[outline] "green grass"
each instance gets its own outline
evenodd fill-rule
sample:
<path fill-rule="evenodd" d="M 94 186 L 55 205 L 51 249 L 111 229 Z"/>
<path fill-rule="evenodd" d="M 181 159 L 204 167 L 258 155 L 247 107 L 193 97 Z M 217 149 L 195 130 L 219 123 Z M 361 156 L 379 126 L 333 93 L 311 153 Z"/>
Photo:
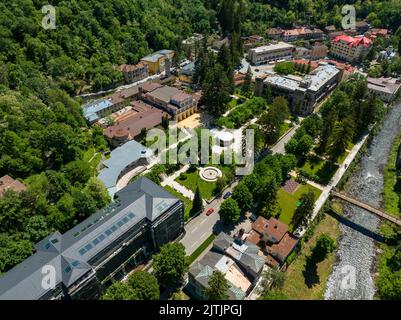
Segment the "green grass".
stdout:
<path fill-rule="evenodd" d="M 401 190 L 397 190 L 397 178 L 397 174 L 395 166 L 398 149 L 401 141 L 401 135 L 395 139 L 395 140 L 392 146 L 388 160 L 388 161 L 384 169 L 384 186 L 383 190 L 384 208 L 387 212 L 396 216 L 400 216 L 399 199 L 399 194 Z"/>
<path fill-rule="evenodd" d="M 332 165 L 331 167 L 329 162 L 316 157 L 312 159 L 308 159 L 301 167 L 298 167 L 298 171 L 302 173 L 302 172 L 306 173 L 307 177 L 308 178 L 317 182 L 324 185 L 328 184 L 334 174 L 338 168 L 338 165 Z"/>
<path fill-rule="evenodd" d="M 184 180 L 180 180 L 179 176 L 175 181 L 179 183 L 195 193 L 197 185 L 199 185 L 199 188 L 202 195 L 202 199 L 209 200 L 213 198 L 215 194 L 214 194 L 216 187 L 216 182 L 207 182 L 201 179 L 199 175 L 199 171 L 197 170 L 193 172 L 189 172 L 185 173 L 186 177 L 188 177 Z M 223 174 L 227 174 L 230 169 L 226 167 L 220 166 L 215 166 L 222 170 Z"/>
<path fill-rule="evenodd" d="M 201 255 L 203 251 L 207 249 L 212 242 L 213 242 L 216 237 L 216 235 L 212 234 L 189 256 L 187 258 L 190 265 Z"/>
<path fill-rule="evenodd" d="M 280 132 L 280 137 L 284 135 L 286 132 L 292 128 L 292 124 L 285 122 L 281 125 Z"/>
<path fill-rule="evenodd" d="M 193 202 L 189 199 L 184 196 L 180 193 L 175 190 L 169 186 L 166 186 L 163 188 L 183 201 L 185 206 L 184 215 L 186 221 L 190 218 L 191 214 L 190 215 L 193 206 Z"/>
<path fill-rule="evenodd" d="M 94 147 L 90 147 L 84 154 L 83 157 L 83 161 L 87 162 L 91 167 L 92 169 L 96 170 L 102 158 L 102 156 L 100 152 L 97 152 L 95 148 Z"/>
<path fill-rule="evenodd" d="M 285 223 L 291 227 L 290 224 L 297 207 L 297 203 L 303 193 L 306 193 L 310 191 L 314 192 L 316 199 L 319 197 L 322 191 L 308 184 L 305 185 L 301 184 L 296 191 L 292 194 L 287 193 L 283 188 L 280 188 L 278 192 L 278 203 L 281 209 L 281 213 L 279 217 L 279 220 Z"/>
<path fill-rule="evenodd" d="M 304 244 L 302 250 L 293 263 L 288 268 L 285 274 L 286 278 L 285 284 L 282 290 L 287 297 L 292 300 L 314 300 L 323 299 L 325 289 L 327 281 L 332 271 L 336 256 L 335 252 L 331 253 L 324 261 L 313 264 L 308 264 L 306 259 L 310 256 L 312 247 L 316 244 L 316 240 L 321 234 L 326 233 L 336 242 L 339 237 L 340 233 L 338 221 L 329 215 L 325 215 L 324 219 L 316 226 L 313 236 L 308 242 Z"/>

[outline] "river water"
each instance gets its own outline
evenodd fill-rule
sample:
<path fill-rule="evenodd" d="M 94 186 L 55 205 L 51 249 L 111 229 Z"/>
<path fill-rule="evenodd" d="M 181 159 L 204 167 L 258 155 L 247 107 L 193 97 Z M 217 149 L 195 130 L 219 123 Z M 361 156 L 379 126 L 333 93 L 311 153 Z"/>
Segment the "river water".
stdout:
<path fill-rule="evenodd" d="M 344 214 L 350 223 L 340 223 L 341 234 L 338 245 L 336 262 L 326 286 L 325 299 L 366 300 L 373 299 L 375 292 L 374 280 L 372 274 L 375 267 L 376 247 L 374 238 L 370 232 L 377 232 L 380 222 L 378 218 L 362 209 L 344 205 Z M 380 132 L 373 140 L 369 148 L 369 152 L 362 158 L 360 170 L 356 171 L 347 184 L 347 193 L 376 206 L 382 206 L 383 170 L 387 162 L 390 150 L 394 140 L 401 131 L 401 101 L 388 113 Z"/>

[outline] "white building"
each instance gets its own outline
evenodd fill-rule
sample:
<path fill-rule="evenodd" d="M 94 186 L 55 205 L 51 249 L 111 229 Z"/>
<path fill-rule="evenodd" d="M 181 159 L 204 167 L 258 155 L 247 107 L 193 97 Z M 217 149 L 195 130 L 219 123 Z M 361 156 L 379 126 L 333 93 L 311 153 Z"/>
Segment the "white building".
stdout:
<path fill-rule="evenodd" d="M 368 90 L 372 93 L 376 94 L 383 101 L 387 103 L 392 102 L 396 98 L 397 94 L 400 90 L 401 84 L 399 80 L 394 78 L 368 78 Z"/>
<path fill-rule="evenodd" d="M 248 60 L 253 64 L 257 65 L 266 63 L 272 60 L 276 60 L 286 58 L 292 58 L 293 53 L 295 46 L 289 44 L 284 42 L 278 42 L 280 43 L 268 45 L 255 48 L 249 50 L 248 56 Z"/>

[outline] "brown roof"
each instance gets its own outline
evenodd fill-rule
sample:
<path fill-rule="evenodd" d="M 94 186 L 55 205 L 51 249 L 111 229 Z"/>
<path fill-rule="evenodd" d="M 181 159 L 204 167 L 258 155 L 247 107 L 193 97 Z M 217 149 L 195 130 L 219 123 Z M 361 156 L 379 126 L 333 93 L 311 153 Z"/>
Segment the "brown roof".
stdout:
<path fill-rule="evenodd" d="M 103 131 L 106 136 L 110 138 L 117 137 L 121 137 L 128 136 L 134 138 L 140 134 L 142 128 L 150 129 L 160 124 L 163 116 L 168 114 L 159 109 L 148 104 L 142 101 L 138 100 L 131 103 L 132 109 L 117 117 L 115 125 L 111 126 L 107 128 Z"/>
<path fill-rule="evenodd" d="M 151 92 L 159 88 L 163 87 L 164 86 L 158 83 L 152 82 L 150 83 L 146 83 L 142 85 L 141 86 L 142 91 L 145 92 Z"/>
<path fill-rule="evenodd" d="M 131 72 L 144 67 L 147 65 L 143 62 L 139 62 L 138 64 L 134 65 L 124 64 L 120 66 L 120 68 L 121 72 Z"/>
<path fill-rule="evenodd" d="M 283 258 L 284 261 L 292 251 L 298 242 L 298 238 L 289 233 L 286 233 L 280 242 L 276 244 L 270 245 L 272 246 L 267 246 L 268 252 L 274 256 L 278 256 Z"/>
<path fill-rule="evenodd" d="M 253 223 L 252 227 L 253 229 L 254 230 L 260 234 L 267 234 L 272 237 L 280 241 L 283 237 L 288 231 L 288 226 L 284 223 L 274 218 L 271 218 L 268 220 L 260 216 L 259 216 L 257 220 Z"/>
<path fill-rule="evenodd" d="M 2 197 L 5 193 L 6 191 L 10 189 L 17 192 L 25 191 L 26 190 L 26 186 L 22 183 L 19 181 L 14 179 L 7 175 L 6 175 L 0 178 L 0 197 Z"/>

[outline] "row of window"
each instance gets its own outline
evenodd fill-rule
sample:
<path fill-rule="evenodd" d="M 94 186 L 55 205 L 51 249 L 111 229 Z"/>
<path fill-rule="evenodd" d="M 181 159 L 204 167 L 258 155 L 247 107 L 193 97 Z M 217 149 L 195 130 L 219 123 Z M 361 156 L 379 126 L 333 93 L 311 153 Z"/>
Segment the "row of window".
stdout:
<path fill-rule="evenodd" d="M 120 228 L 134 218 L 135 216 L 131 211 L 130 213 L 120 220 L 115 224 L 108 229 L 93 240 L 84 246 L 78 251 L 81 256 L 82 256 L 89 251 L 95 246 L 96 246 Z"/>

